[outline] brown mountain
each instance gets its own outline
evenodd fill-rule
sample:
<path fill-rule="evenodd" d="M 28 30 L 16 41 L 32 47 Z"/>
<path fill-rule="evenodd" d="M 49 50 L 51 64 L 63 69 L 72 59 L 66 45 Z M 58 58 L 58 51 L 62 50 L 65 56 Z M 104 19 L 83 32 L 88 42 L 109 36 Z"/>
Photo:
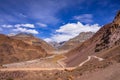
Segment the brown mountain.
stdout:
<path fill-rule="evenodd" d="M 51 41 L 52 42 L 47 42 L 56 49 L 57 49 L 62 45 L 57 42 Z"/>
<path fill-rule="evenodd" d="M 47 53 L 51 54 L 51 53 L 54 49 L 52 46 L 43 40 L 32 35 L 33 34 L 25 33 L 20 33 L 14 36 L 11 36 L 11 38 L 24 41 L 25 43 L 35 46 L 40 46 L 47 51 Z"/>
<path fill-rule="evenodd" d="M 67 66 L 74 66 L 78 65 L 82 61 L 86 60 L 88 56 L 94 55 L 100 57 L 104 59 L 105 60 L 99 61 L 99 60 L 94 58 L 92 59 L 91 59 L 82 66 L 77 68 L 73 70 L 66 70 L 68 69 L 62 70 L 57 70 L 41 71 L 36 71 L 38 70 L 32 71 L 0 71 L 0 79 L 3 80 L 1 79 L 9 80 L 13 79 L 18 80 L 120 80 L 120 43 L 120 11 L 115 18 L 113 22 L 102 27 L 93 37 L 88 40 L 84 42 L 76 48 L 70 52 L 66 54 L 67 58 L 66 62 L 67 64 Z"/>
<path fill-rule="evenodd" d="M 42 45 L 39 45 L 37 44 L 39 43 L 40 44 L 40 39 L 38 43 L 33 41 L 34 44 L 30 44 L 30 40 L 32 39 L 28 38 L 27 37 L 26 41 L 21 40 L 19 39 L 15 39 L 19 37 L 16 37 L 12 38 L 14 37 L 9 37 L 5 35 L 1 34 L 0 35 L 0 64 L 9 63 L 22 61 L 34 59 L 44 57 L 48 55 L 49 53 L 45 50 L 49 47 L 44 46 L 44 48 L 43 48 L 43 44 L 47 44 L 45 43 L 43 43 L 41 42 Z M 33 37 L 32 35 L 31 38 Z M 37 37 L 36 40 L 37 42 Z M 34 38 L 33 40 L 35 40 Z"/>
<path fill-rule="evenodd" d="M 78 46 L 78 47 L 72 50 L 66 54 L 67 58 L 65 61 L 68 67 L 69 66 L 75 66 L 79 65 L 82 61 L 86 60 L 88 56 L 93 55 L 98 55 L 104 57 L 106 56 L 104 55 L 109 56 L 111 56 L 111 58 L 113 54 L 118 55 L 120 55 L 120 48 L 119 50 L 120 46 L 120 11 L 119 11 L 112 23 L 107 24 L 100 29 L 97 33 L 92 36 L 94 37 L 92 37 Z"/>
<path fill-rule="evenodd" d="M 65 42 L 59 49 L 60 50 L 70 50 L 76 47 L 83 42 L 93 36 L 94 32 L 83 32 L 81 33 L 77 36 Z"/>

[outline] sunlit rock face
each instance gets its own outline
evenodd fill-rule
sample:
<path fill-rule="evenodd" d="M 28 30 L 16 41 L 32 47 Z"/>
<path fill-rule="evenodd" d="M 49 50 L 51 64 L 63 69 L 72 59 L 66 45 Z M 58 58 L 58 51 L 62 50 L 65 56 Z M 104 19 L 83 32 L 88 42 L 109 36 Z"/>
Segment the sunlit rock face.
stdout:
<path fill-rule="evenodd" d="M 120 9 L 115 17 L 115 19 L 113 21 L 114 24 L 119 24 L 120 26 Z"/>

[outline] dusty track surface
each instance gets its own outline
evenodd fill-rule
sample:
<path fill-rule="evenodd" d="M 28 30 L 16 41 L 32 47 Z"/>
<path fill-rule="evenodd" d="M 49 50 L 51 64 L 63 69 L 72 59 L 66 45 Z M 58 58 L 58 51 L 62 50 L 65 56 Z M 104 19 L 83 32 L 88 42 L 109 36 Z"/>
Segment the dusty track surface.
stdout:
<path fill-rule="evenodd" d="M 8 68 L 61 68 L 63 66 L 61 62 L 61 64 L 57 63 L 58 60 L 61 60 L 61 56 L 60 59 L 57 60 L 55 55 L 53 56 L 52 56 L 44 58 L 34 60 L 21 62 L 17 63 L 6 64 L 2 65 L 3 67 Z M 58 55 L 57 57 L 59 57 Z"/>
<path fill-rule="evenodd" d="M 88 56 L 88 59 L 84 61 L 78 65 L 79 67 L 83 65 L 89 61 L 92 59 L 90 58 L 95 58 L 99 60 L 97 61 L 103 61 L 105 59 L 95 56 Z"/>
<path fill-rule="evenodd" d="M 3 65 L 3 67 L 10 68 L 60 68 L 61 66 L 55 62 L 50 61 L 49 59 L 47 60 L 41 60 L 37 59 L 39 60 L 35 60 L 23 62 L 10 64 Z"/>
<path fill-rule="evenodd" d="M 41 71 L 54 70 L 66 70 L 64 69 L 68 70 L 72 70 L 76 68 L 75 67 L 72 67 L 68 68 L 8 68 L 0 69 L 0 71 Z"/>
<path fill-rule="evenodd" d="M 40 59 L 29 61 L 17 63 L 3 65 L 4 68 L 0 69 L 0 71 L 42 71 L 46 70 L 44 71 L 49 70 L 66 70 L 64 69 L 68 70 L 72 70 L 78 68 L 76 67 L 80 67 L 89 61 L 93 58 L 95 58 L 99 60 L 97 61 L 102 61 L 105 59 L 95 56 L 88 56 L 88 59 L 84 61 L 77 66 L 75 67 L 66 67 L 64 62 L 61 61 L 67 58 L 65 57 L 60 59 L 55 62 L 52 61 L 52 59 L 56 56 L 50 56 L 52 57 L 43 58 L 45 59 Z"/>

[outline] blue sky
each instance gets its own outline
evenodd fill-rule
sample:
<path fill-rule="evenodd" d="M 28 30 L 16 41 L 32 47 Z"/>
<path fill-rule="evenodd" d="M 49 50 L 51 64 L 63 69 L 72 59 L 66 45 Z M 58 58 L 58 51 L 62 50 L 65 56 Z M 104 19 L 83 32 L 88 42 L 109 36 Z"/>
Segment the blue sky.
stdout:
<path fill-rule="evenodd" d="M 0 0 L 0 33 L 9 34 L 16 34 L 22 32 L 31 33 L 38 37 L 43 39 L 47 41 L 56 41 L 58 42 L 65 41 L 76 36 L 81 32 L 85 32 L 90 31 L 95 32 L 103 25 L 112 21 L 116 13 L 120 8 L 120 1 L 118 0 Z"/>

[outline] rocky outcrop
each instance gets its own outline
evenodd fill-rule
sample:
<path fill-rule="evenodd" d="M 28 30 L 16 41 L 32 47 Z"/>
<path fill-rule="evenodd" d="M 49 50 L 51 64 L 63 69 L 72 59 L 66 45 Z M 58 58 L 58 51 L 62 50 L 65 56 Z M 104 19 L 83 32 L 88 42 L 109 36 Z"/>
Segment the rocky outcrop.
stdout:
<path fill-rule="evenodd" d="M 110 23 L 105 25 L 96 33 L 95 34 L 95 35 L 86 41 L 79 45 L 77 45 L 79 46 L 75 48 L 66 54 L 65 55 L 69 58 L 65 59 L 67 60 L 65 61 L 68 66 L 73 66 L 77 65 L 86 59 L 87 59 L 88 56 L 93 55 L 105 53 L 108 54 L 107 51 L 111 51 L 112 52 L 111 54 L 116 51 L 116 53 L 120 53 L 120 50 L 116 50 L 120 47 L 120 11 L 119 11 L 114 20 L 112 20 L 114 21 Z"/>
<path fill-rule="evenodd" d="M 59 50 L 70 50 L 76 47 L 80 44 L 88 39 L 94 35 L 94 32 L 83 32 L 81 33 L 77 36 L 67 41 L 60 47 L 59 46 Z"/>

